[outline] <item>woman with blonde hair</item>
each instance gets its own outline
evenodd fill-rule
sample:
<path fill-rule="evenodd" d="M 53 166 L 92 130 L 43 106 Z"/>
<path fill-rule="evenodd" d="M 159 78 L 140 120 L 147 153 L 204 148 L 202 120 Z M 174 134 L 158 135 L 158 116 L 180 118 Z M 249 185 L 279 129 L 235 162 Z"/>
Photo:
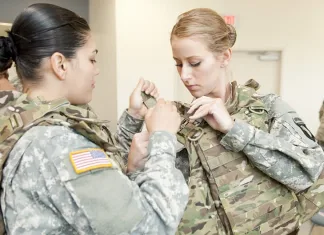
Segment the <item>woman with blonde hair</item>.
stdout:
<path fill-rule="evenodd" d="M 301 223 L 317 211 L 323 202 L 318 199 L 314 188 L 324 166 L 324 154 L 311 133 L 295 111 L 276 94 L 259 95 L 256 91 L 260 85 L 252 79 L 242 86 L 229 81 L 227 71 L 232 55 L 232 48 L 236 40 L 236 32 L 234 27 L 225 23 L 222 17 L 211 9 L 199 8 L 181 14 L 172 30 L 170 38 L 173 56 L 181 81 L 195 99 L 190 106 L 177 102 L 178 109 L 183 117 L 177 140 L 184 145 L 177 157 L 177 165 L 187 178 L 190 190 L 189 203 L 178 229 L 178 234 L 296 234 Z"/>

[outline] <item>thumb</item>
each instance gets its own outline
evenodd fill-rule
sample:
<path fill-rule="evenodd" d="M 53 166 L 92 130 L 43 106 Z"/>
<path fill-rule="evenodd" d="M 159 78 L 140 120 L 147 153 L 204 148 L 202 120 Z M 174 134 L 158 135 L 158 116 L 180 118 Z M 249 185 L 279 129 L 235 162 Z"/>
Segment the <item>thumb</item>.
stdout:
<path fill-rule="evenodd" d="M 145 116 L 145 120 L 146 122 L 148 118 L 149 119 L 152 114 L 153 110 L 153 108 L 149 108 Z"/>
<path fill-rule="evenodd" d="M 142 88 L 144 84 L 144 79 L 141 77 L 139 80 L 137 85 L 135 89 L 134 88 L 134 92 L 140 93 L 142 90 Z"/>
<path fill-rule="evenodd" d="M 149 139 L 149 132 L 146 130 L 145 130 L 141 132 L 142 135 L 141 136 L 143 141 L 148 141 Z"/>

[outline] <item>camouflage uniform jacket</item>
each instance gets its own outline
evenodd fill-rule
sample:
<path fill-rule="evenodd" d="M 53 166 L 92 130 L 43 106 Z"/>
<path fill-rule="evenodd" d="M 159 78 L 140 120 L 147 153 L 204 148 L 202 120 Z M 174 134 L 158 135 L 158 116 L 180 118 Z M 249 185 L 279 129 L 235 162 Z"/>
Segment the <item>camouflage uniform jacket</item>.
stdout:
<path fill-rule="evenodd" d="M 175 168 L 175 136 L 165 132 L 157 132 L 150 135 L 148 160 L 144 170 L 129 175 L 130 180 L 120 170 L 119 166 L 112 158 L 108 158 L 111 164 L 104 167 L 77 173 L 70 158 L 80 151 L 88 153 L 92 150 L 97 153 L 106 153 L 84 136 L 65 126 L 50 125 L 32 127 L 18 141 L 11 152 L 4 168 L 2 185 L 1 202 L 2 210 L 8 234 L 174 234 L 187 202 L 188 190 L 181 172 Z M 123 149 L 127 151 L 133 134 L 141 130 L 142 122 L 124 113 L 119 123 L 117 137 Z M 110 152 L 106 152 L 107 156 L 112 156 Z"/>
<path fill-rule="evenodd" d="M 187 146 L 177 157 L 178 167 L 186 174 L 190 170 L 189 183 L 190 193 L 188 205 L 178 230 L 178 234 L 244 234 L 286 234 L 295 230 L 301 222 L 308 218 L 316 211 L 323 201 L 312 198 L 316 192 L 321 193 L 323 184 L 321 175 L 321 181 L 302 197 L 297 200 L 298 195 L 281 186 L 276 181 L 281 183 L 297 193 L 310 187 L 320 177 L 324 164 L 324 155 L 313 136 L 293 109 L 275 95 L 260 96 L 250 89 L 252 96 L 245 96 L 245 87 L 238 89 L 234 82 L 232 99 L 226 103 L 229 112 L 235 120 L 234 126 L 226 135 L 222 134 L 203 124 L 199 126 L 203 131 L 201 137 L 197 138 L 195 136 L 199 129 L 185 127 L 178 135 L 178 139 Z M 306 211 L 298 211 L 296 208 L 299 201 L 301 206 Z M 254 166 L 264 173 L 253 170 Z M 189 139 L 192 131 L 194 138 Z M 254 119 L 253 115 L 261 117 Z M 246 155 L 248 162 L 244 160 Z M 303 214 L 301 219 L 299 214 Z"/>
<path fill-rule="evenodd" d="M 317 139 L 320 146 L 324 149 L 324 114 L 323 116 L 324 112 L 324 100 L 323 102 L 319 112 L 319 117 L 320 125 L 317 131 L 316 138 Z"/>

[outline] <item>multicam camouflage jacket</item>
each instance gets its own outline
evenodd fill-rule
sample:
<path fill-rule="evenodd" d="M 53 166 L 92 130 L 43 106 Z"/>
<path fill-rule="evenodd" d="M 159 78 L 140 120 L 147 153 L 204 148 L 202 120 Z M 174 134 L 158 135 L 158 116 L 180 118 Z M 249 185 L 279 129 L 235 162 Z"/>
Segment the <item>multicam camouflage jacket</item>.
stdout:
<path fill-rule="evenodd" d="M 243 234 L 257 235 L 262 234 L 288 234 L 294 231 L 322 207 L 324 202 L 324 176 L 322 172 L 324 159 L 323 153 L 302 121 L 291 108 L 274 95 L 258 96 L 255 89 L 258 85 L 255 81 L 251 81 L 245 86 L 237 86 L 235 81 L 232 85 L 232 99 L 226 103 L 229 112 L 236 122 L 232 130 L 226 135 L 214 130 L 204 120 L 199 120 L 194 123 L 189 123 L 186 115 L 189 105 L 176 102 L 183 119 L 178 136 L 178 141 L 183 144 L 185 148 L 181 150 L 178 159 L 179 167 L 185 175 L 189 174 L 188 181 L 190 191 L 189 202 L 176 234 L 208 234 L 212 235 Z"/>

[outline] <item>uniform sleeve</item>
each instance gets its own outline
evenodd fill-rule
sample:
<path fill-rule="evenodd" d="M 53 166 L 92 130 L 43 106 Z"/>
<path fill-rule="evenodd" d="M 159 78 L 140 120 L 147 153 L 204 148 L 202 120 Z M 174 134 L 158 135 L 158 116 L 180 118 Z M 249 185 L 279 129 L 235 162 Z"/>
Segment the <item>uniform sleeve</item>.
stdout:
<path fill-rule="evenodd" d="M 319 119 L 320 121 L 322 117 L 324 112 L 324 100 L 323 102 L 319 112 Z"/>
<path fill-rule="evenodd" d="M 321 148 L 316 142 L 313 134 L 309 131 L 304 123 L 290 106 L 278 97 L 271 102 L 269 114 L 269 132 L 265 132 L 254 127 L 240 120 L 236 120 L 234 126 L 222 139 L 221 144 L 228 149 L 236 152 L 243 151 L 252 163 L 254 165 L 266 174 L 297 192 L 308 188 L 316 181 L 323 169 L 324 165 L 324 154 Z"/>
<path fill-rule="evenodd" d="M 117 129 L 116 133 L 115 133 L 114 137 L 117 143 L 117 144 L 120 148 L 122 155 L 125 160 L 128 158 L 128 155 L 130 147 L 134 134 L 141 132 L 143 126 L 144 120 L 135 118 L 130 115 L 127 111 L 124 111 L 118 122 Z"/>
<path fill-rule="evenodd" d="M 87 234 L 122 234 L 126 233 L 135 234 L 174 234 L 182 216 L 188 199 L 188 190 L 181 172 L 175 168 L 175 136 L 164 132 L 157 132 L 150 137 L 149 150 L 150 155 L 144 170 L 133 175 L 131 180 L 114 166 L 114 161 L 112 166 L 84 172 L 77 174 L 74 169 L 69 158 L 69 153 L 91 147 L 91 143 L 79 135 L 72 133 L 55 137 L 47 147 L 46 154 L 48 159 L 56 169 L 61 181 L 61 186 L 57 188 L 51 188 L 48 193 L 52 196 L 53 207 L 58 209 L 63 218 L 70 223 L 73 228 L 81 234 L 86 230 L 83 222 L 87 221 L 92 232 Z"/>
<path fill-rule="evenodd" d="M 317 138 L 318 142 L 322 148 L 323 150 L 324 148 L 324 119 L 323 115 L 324 109 L 324 103 L 323 103 L 320 109 L 319 114 L 319 118 L 320 124 L 317 131 L 316 136 L 316 140 Z"/>

